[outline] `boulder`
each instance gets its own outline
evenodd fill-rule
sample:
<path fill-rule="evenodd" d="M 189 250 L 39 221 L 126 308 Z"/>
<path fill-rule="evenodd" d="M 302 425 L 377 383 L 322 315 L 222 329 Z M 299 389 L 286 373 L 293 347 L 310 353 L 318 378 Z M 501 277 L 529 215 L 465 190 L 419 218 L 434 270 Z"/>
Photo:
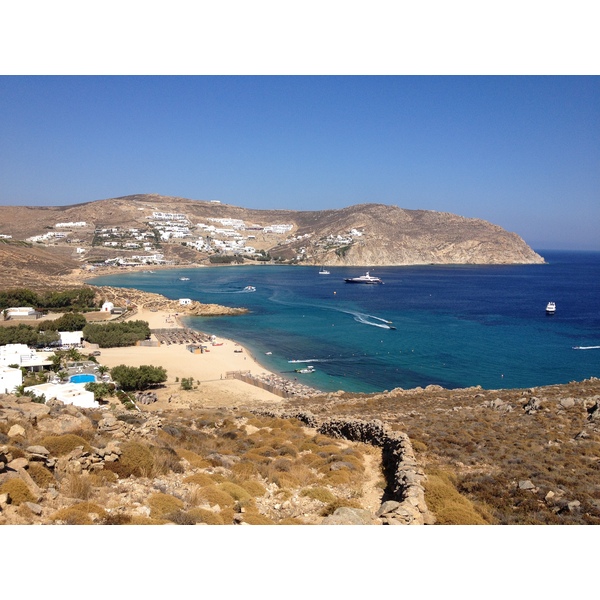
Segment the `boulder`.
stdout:
<path fill-rule="evenodd" d="M 321 524 L 326 525 L 370 525 L 374 524 L 373 517 L 369 511 L 362 509 L 347 507 L 340 507 L 332 514 L 322 520 Z"/>
<path fill-rule="evenodd" d="M 7 435 L 11 438 L 12 438 L 20 436 L 25 436 L 25 430 L 22 426 L 18 424 L 14 424 L 9 430 Z"/>

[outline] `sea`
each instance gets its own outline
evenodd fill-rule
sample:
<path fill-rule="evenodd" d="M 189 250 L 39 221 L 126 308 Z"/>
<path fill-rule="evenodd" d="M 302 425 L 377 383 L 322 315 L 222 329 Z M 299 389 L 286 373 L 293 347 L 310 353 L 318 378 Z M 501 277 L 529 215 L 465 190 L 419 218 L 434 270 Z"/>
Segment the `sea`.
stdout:
<path fill-rule="evenodd" d="M 450 389 L 479 386 L 485 389 L 528 388 L 600 377 L 600 252 L 538 250 L 547 263 L 539 265 L 442 266 L 436 265 L 370 268 L 369 273 L 382 279 L 383 285 L 347 284 L 344 279 L 365 274 L 365 267 L 329 267 L 329 275 L 319 274 L 320 266 L 247 265 L 131 272 L 93 278 L 88 283 L 138 289 L 158 293 L 172 299 L 188 298 L 201 302 L 248 308 L 250 313 L 240 316 L 206 317 L 185 317 L 187 327 L 238 341 L 268 370 L 326 392 L 342 390 L 363 393 L 437 385 Z M 545 314 L 548 301 L 556 302 L 556 314 Z M 311 364 L 313 373 L 301 374 L 294 370 Z"/>

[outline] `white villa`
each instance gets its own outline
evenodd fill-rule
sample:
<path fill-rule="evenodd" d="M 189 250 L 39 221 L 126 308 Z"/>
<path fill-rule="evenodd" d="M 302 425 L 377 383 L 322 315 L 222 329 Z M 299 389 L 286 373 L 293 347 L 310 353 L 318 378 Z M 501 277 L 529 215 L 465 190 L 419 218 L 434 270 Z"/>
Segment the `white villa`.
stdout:
<path fill-rule="evenodd" d="M 47 383 L 24 388 L 24 392 L 32 391 L 38 396 L 44 395 L 47 401 L 53 399 L 59 400 L 66 404 L 72 404 L 84 408 L 97 408 L 100 404 L 94 398 L 93 392 L 85 390 L 85 384 L 81 383 L 72 383 L 58 384 Z"/>
<path fill-rule="evenodd" d="M 13 393 L 23 382 L 23 377 L 20 369 L 6 366 L 0 366 L 0 394 L 6 394 Z"/>
<path fill-rule="evenodd" d="M 20 367 L 24 367 L 33 371 L 39 371 L 46 367 L 53 365 L 51 361 L 47 359 L 49 353 L 39 353 L 35 350 L 30 349 L 26 344 L 7 344 L 0 347 L 0 366 L 18 365 Z"/>

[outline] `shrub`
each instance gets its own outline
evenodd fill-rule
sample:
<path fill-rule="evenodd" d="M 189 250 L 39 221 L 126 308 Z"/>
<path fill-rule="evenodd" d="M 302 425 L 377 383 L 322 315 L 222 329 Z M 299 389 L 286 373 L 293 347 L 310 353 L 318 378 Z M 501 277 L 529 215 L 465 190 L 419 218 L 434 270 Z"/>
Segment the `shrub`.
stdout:
<path fill-rule="evenodd" d="M 330 491 L 325 488 L 321 487 L 315 487 L 302 490 L 300 495 L 306 497 L 312 498 L 321 502 L 325 504 L 330 504 L 334 502 L 336 498 Z"/>
<path fill-rule="evenodd" d="M 166 518 L 166 515 L 182 509 L 184 505 L 183 501 L 171 495 L 160 492 L 151 495 L 148 499 L 148 503 L 151 509 L 151 517 Z"/>
<path fill-rule="evenodd" d="M 231 469 L 232 473 L 237 477 L 242 479 L 246 479 L 251 477 L 255 477 L 258 473 L 258 468 L 254 463 L 244 460 L 240 462 L 235 464 Z"/>
<path fill-rule="evenodd" d="M 105 463 L 105 469 L 113 471 L 121 478 L 126 478 L 132 475 L 137 476 L 151 476 L 154 465 L 154 458 L 152 453 L 146 445 L 135 441 L 130 441 L 125 443 L 121 447 L 122 453 L 118 461 Z"/>
<path fill-rule="evenodd" d="M 61 482 L 61 492 L 67 496 L 84 500 L 88 500 L 92 494 L 93 486 L 90 478 L 88 475 L 70 474 Z"/>
<path fill-rule="evenodd" d="M 265 495 L 267 491 L 264 486 L 255 480 L 247 480 L 240 483 L 240 486 L 249 493 L 252 497 L 260 497 Z"/>
<path fill-rule="evenodd" d="M 212 511 L 206 509 L 198 508 L 194 508 L 188 511 L 188 513 L 191 516 L 196 520 L 196 523 L 203 523 L 209 525 L 223 525 L 224 521 L 221 515 Z"/>
<path fill-rule="evenodd" d="M 177 454 L 173 449 L 166 447 L 152 447 L 151 450 L 154 461 L 152 475 L 158 475 L 167 474 L 171 472 L 178 473 L 183 473 L 184 471 L 183 467 Z"/>
<path fill-rule="evenodd" d="M 269 518 L 261 514 L 257 513 L 246 513 L 243 517 L 243 522 L 252 525 L 273 525 L 276 523 Z"/>
<path fill-rule="evenodd" d="M 249 501 L 251 497 L 250 493 L 242 487 L 232 482 L 227 482 L 227 481 L 218 485 L 218 489 L 228 494 L 235 500 L 242 503 Z"/>
<path fill-rule="evenodd" d="M 476 510 L 471 501 L 461 495 L 455 487 L 452 480 L 454 476 L 446 472 L 437 470 L 432 473 L 428 473 L 425 485 L 425 500 L 430 510 L 435 514 L 438 524 L 460 525 L 485 524 L 487 523 Z"/>
<path fill-rule="evenodd" d="M 346 507 L 362 509 L 362 505 L 357 501 L 353 499 L 336 499 L 323 508 L 320 514 L 323 516 L 327 516 L 332 514 L 339 508 Z"/>
<path fill-rule="evenodd" d="M 28 472 L 31 477 L 36 484 L 41 488 L 45 489 L 47 488 L 56 481 L 51 471 L 39 463 L 33 461 L 29 463 Z"/>
<path fill-rule="evenodd" d="M 48 449 L 51 455 L 58 456 L 66 455 L 76 448 L 82 445 L 84 452 L 91 452 L 92 449 L 89 443 L 82 437 L 74 434 L 64 434 L 62 435 L 45 437 L 41 440 L 40 444 Z"/>
<path fill-rule="evenodd" d="M 207 474 L 203 473 L 197 473 L 186 477 L 183 481 L 183 483 L 189 483 L 197 485 L 201 487 L 205 487 L 210 485 L 214 485 L 216 483 L 214 478 Z"/>
<path fill-rule="evenodd" d="M 53 521 L 62 521 L 69 525 L 83 525 L 92 524 L 94 521 L 90 515 L 94 514 L 98 515 L 98 518 L 103 521 L 109 516 L 103 508 L 96 504 L 87 502 L 83 502 L 59 510 L 49 518 Z"/>
<path fill-rule="evenodd" d="M 199 496 L 211 505 L 211 506 L 218 505 L 222 508 L 229 507 L 233 507 L 235 500 L 230 494 L 218 488 L 216 484 L 202 488 L 199 492 Z"/>
<path fill-rule="evenodd" d="M 176 451 L 179 457 L 187 461 L 192 467 L 201 468 L 207 468 L 211 464 L 198 454 L 190 450 L 184 449 L 177 449 Z"/>
<path fill-rule="evenodd" d="M 197 523 L 197 519 L 194 514 L 182 510 L 178 510 L 164 515 L 164 518 L 167 519 L 173 523 L 180 525 L 194 525 Z"/>
<path fill-rule="evenodd" d="M 24 502 L 35 502 L 36 498 L 31 492 L 23 480 L 17 477 L 6 480 L 0 487 L 0 493 L 8 493 L 11 503 L 17 506 Z"/>

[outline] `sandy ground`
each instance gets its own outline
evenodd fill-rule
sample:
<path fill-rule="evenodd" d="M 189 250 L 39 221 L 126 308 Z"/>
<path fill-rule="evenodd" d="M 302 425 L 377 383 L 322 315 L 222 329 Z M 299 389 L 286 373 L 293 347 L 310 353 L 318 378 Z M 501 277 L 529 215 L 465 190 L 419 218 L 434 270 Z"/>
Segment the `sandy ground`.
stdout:
<path fill-rule="evenodd" d="M 223 345 L 212 346 L 208 343 L 209 351 L 202 354 L 195 354 L 188 351 L 184 344 L 162 345 L 158 347 L 131 347 L 102 349 L 98 362 L 110 368 L 122 364 L 133 366 L 149 365 L 160 366 L 166 369 L 168 377 L 165 388 L 158 390 L 159 401 L 151 405 L 145 406 L 143 410 L 161 410 L 169 408 L 195 407 L 238 406 L 267 402 L 272 403 L 282 403 L 282 398 L 267 391 L 238 380 L 226 379 L 226 372 L 231 371 L 248 371 L 255 375 L 269 375 L 269 371 L 260 366 L 242 346 L 231 340 L 217 337 L 215 342 Z M 132 318 L 147 321 L 151 329 L 160 329 L 181 327 L 173 314 L 159 311 L 155 312 L 141 308 Z M 179 381 L 183 378 L 193 377 L 196 382 L 196 389 L 187 391 L 181 389 Z M 241 348 L 242 352 L 233 352 Z"/>

